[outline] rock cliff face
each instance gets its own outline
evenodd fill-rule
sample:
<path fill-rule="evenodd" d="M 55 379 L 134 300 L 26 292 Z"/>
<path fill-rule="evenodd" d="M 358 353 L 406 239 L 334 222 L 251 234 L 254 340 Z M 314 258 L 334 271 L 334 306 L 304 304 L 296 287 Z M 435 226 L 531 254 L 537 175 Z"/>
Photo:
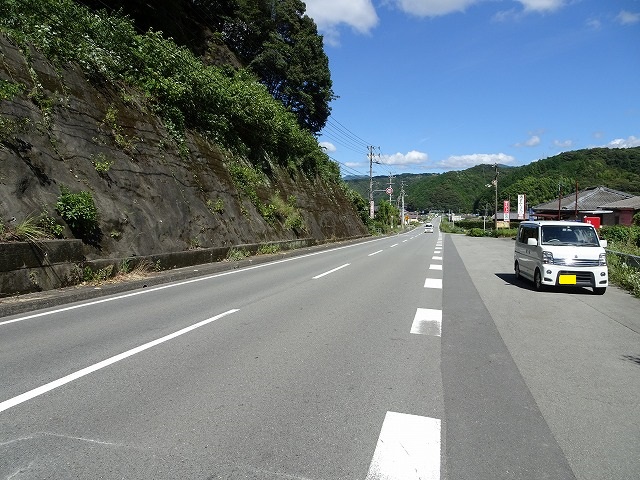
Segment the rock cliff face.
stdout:
<path fill-rule="evenodd" d="M 188 131 L 183 145 L 176 144 L 159 118 L 148 110 L 135 92 L 87 77 L 77 64 L 58 69 L 33 49 L 25 54 L 5 37 L 0 35 L 0 80 L 26 86 L 23 92 L 0 99 L 0 218 L 6 226 L 13 216 L 18 220 L 44 215 L 65 226 L 65 237 L 74 236 L 54 208 L 63 186 L 73 192 L 90 191 L 97 206 L 99 233 L 92 245 L 85 248 L 86 258 L 112 258 L 180 251 L 201 247 L 225 246 L 309 237 L 320 240 L 347 238 L 367 234 L 366 229 L 340 186 L 274 169 L 256 191 L 263 204 L 269 204 L 275 194 L 285 200 L 295 198 L 295 204 L 303 220 L 304 228 L 292 228 L 277 216 L 267 222 L 250 199 L 236 188 L 227 165 L 231 157 L 199 135 Z"/>

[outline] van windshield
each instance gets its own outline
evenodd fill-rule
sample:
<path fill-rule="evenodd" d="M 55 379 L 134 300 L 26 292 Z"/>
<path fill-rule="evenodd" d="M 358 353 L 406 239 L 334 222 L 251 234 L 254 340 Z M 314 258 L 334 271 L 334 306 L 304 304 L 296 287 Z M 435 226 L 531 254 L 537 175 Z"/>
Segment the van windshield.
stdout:
<path fill-rule="evenodd" d="M 599 246 L 599 241 L 594 228 L 590 226 L 576 226 L 556 225 L 542 226 L 542 244 L 549 245 L 557 245 L 594 246 Z"/>

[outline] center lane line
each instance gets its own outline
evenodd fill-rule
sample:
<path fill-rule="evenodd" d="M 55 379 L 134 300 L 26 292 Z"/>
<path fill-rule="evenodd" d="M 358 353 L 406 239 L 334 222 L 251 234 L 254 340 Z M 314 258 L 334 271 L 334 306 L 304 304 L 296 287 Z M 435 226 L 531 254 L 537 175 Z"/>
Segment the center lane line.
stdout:
<path fill-rule="evenodd" d="M 335 272 L 350 265 L 350 263 L 348 263 L 341 266 L 340 266 L 328 271 L 313 277 L 311 278 L 313 279 L 317 279 L 325 276 Z"/>
<path fill-rule="evenodd" d="M 382 252 L 384 250 L 378 250 L 378 251 L 368 254 L 369 258 L 370 257 Z"/>

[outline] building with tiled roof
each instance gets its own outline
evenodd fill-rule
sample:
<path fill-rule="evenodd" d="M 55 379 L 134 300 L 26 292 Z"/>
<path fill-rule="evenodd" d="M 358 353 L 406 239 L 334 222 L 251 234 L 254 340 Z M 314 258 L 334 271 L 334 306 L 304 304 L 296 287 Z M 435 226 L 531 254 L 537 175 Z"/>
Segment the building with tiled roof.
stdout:
<path fill-rule="evenodd" d="M 604 214 L 604 218 L 608 225 L 609 224 L 632 225 L 634 215 L 640 211 L 640 196 L 634 196 L 629 198 L 601 205 L 601 209 L 613 212 L 611 213 Z"/>
<path fill-rule="evenodd" d="M 605 208 L 607 205 L 631 199 L 634 195 L 601 186 L 598 186 L 575 192 L 549 202 L 537 205 L 532 208 L 534 218 L 541 219 L 582 220 L 586 217 L 599 217 L 602 225 L 611 225 L 615 224 L 615 217 L 613 209 Z"/>

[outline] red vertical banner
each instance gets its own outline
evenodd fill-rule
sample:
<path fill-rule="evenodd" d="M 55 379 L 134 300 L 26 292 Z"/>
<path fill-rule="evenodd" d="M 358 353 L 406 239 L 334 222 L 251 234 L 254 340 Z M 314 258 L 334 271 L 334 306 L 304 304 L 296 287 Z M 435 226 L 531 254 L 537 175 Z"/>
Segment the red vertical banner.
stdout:
<path fill-rule="evenodd" d="M 508 200 L 504 200 L 503 210 L 504 214 L 503 220 L 508 223 L 510 220 L 510 201 Z"/>

